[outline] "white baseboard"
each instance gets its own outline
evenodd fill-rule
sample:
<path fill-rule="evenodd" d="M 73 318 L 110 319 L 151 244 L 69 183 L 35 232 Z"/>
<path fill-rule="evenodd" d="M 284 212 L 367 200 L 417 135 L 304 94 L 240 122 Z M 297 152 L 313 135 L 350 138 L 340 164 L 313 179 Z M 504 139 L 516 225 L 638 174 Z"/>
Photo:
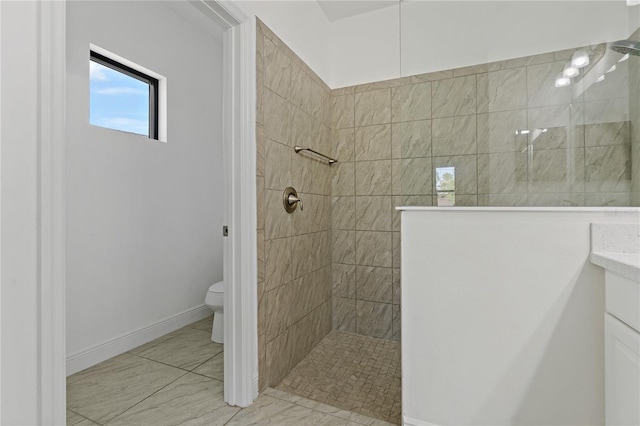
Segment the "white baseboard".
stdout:
<path fill-rule="evenodd" d="M 408 417 L 403 415 L 403 426 L 440 426 L 435 424 L 421 420 Z"/>
<path fill-rule="evenodd" d="M 66 363 L 67 376 L 83 370 L 115 356 L 119 355 L 139 346 L 176 330 L 194 322 L 212 315 L 212 311 L 204 304 L 187 310 L 147 326 L 139 328 L 130 332 L 71 355 L 67 356 Z"/>

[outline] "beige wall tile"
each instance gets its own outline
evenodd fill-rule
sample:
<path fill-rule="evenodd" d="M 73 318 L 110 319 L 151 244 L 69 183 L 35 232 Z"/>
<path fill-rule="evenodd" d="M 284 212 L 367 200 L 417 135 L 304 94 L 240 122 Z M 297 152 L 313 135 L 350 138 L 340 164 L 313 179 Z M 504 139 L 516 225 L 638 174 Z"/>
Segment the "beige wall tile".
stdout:
<path fill-rule="evenodd" d="M 631 197 L 638 195 L 634 193 L 624 192 L 614 192 L 610 193 L 586 193 L 586 206 L 602 206 L 619 207 L 638 206 L 638 199 L 635 200 Z"/>
<path fill-rule="evenodd" d="M 391 159 L 391 125 L 387 124 L 385 125 L 376 125 L 356 128 L 355 133 L 355 161 Z"/>
<path fill-rule="evenodd" d="M 478 197 L 478 206 L 503 206 L 507 207 L 526 206 L 528 201 L 527 194 L 479 194 Z"/>
<path fill-rule="evenodd" d="M 572 101 L 571 86 L 559 87 L 555 87 L 555 81 L 559 73 L 562 72 L 566 61 L 561 61 L 531 66 L 527 67 L 527 83 L 528 107 L 536 107 L 563 104 L 567 104 Z"/>
<path fill-rule="evenodd" d="M 392 230 L 397 232 L 401 232 L 401 212 L 395 209 L 397 208 L 395 207 L 404 206 L 403 201 L 401 196 L 393 196 L 392 199 Z"/>
<path fill-rule="evenodd" d="M 477 75 L 478 95 L 478 112 L 492 112 L 527 108 L 526 68 L 515 68 L 515 69 L 492 72 Z"/>
<path fill-rule="evenodd" d="M 367 161 L 357 162 L 355 168 L 355 189 L 356 195 L 391 195 L 391 160 L 380 160 L 376 161 Z"/>
<path fill-rule="evenodd" d="M 319 150 L 319 141 L 320 123 L 309 114 L 298 108 L 299 107 L 291 106 L 291 121 L 290 125 L 291 131 L 291 136 L 289 142 L 289 146 L 295 146 L 310 147 Z"/>
<path fill-rule="evenodd" d="M 433 197 L 430 195 L 420 195 L 418 196 L 413 195 L 409 196 L 402 196 L 401 198 L 402 202 L 401 205 L 406 206 L 433 206 L 432 201 Z"/>
<path fill-rule="evenodd" d="M 392 310 L 393 318 L 392 316 L 393 330 L 393 338 L 394 340 L 398 340 L 400 339 L 401 329 L 401 309 L 399 305 L 394 305 L 392 306 Z"/>
<path fill-rule="evenodd" d="M 262 124 L 257 124 L 256 127 L 256 175 L 264 177 L 265 167 L 265 145 L 264 128 Z"/>
<path fill-rule="evenodd" d="M 333 328 L 338 331 L 355 332 L 355 299 L 336 297 L 333 300 Z"/>
<path fill-rule="evenodd" d="M 527 135 L 517 135 L 516 131 L 528 129 L 527 122 L 527 110 L 520 110 L 481 114 L 477 115 L 477 135 L 478 153 L 521 151 L 527 147 L 528 139 Z"/>
<path fill-rule="evenodd" d="M 391 231 L 392 207 L 391 200 L 391 196 L 366 196 L 364 197 L 356 197 L 356 230 L 363 230 L 386 231 Z"/>
<path fill-rule="evenodd" d="M 554 53 L 545 53 L 542 54 L 524 57 L 501 61 L 498 62 L 499 66 L 499 69 L 508 69 L 540 64 L 549 63 L 554 61 Z"/>
<path fill-rule="evenodd" d="M 329 246 L 329 231 L 300 235 L 292 237 L 292 277 L 295 279 L 314 271 L 330 263 L 330 253 L 331 249 Z"/>
<path fill-rule="evenodd" d="M 432 131 L 431 120 L 424 120 L 420 121 L 415 121 L 393 124 L 392 129 L 392 143 L 393 149 L 400 154 L 392 158 L 401 158 L 430 157 L 432 154 Z"/>
<path fill-rule="evenodd" d="M 357 300 L 361 300 L 385 303 L 392 303 L 392 269 L 388 268 L 365 266 L 356 266 L 356 294 Z"/>
<path fill-rule="evenodd" d="M 268 240 L 278 238 L 287 237 L 291 235 L 291 216 L 284 209 L 282 202 L 282 191 L 272 190 L 265 190 L 265 238 Z"/>
<path fill-rule="evenodd" d="M 295 61 L 291 66 L 291 83 L 289 99 L 292 104 L 310 114 L 312 107 L 311 108 L 312 101 L 312 92 L 311 80 L 305 71 Z"/>
<path fill-rule="evenodd" d="M 331 201 L 329 196 L 298 192 L 298 196 L 302 199 L 303 205 L 303 209 L 297 209 L 292 215 L 292 235 L 299 235 L 308 233 L 312 233 L 329 230 L 331 225 L 330 218 Z"/>
<path fill-rule="evenodd" d="M 265 180 L 263 176 L 256 176 L 256 188 L 257 192 L 256 196 L 257 210 L 257 229 L 264 232 L 265 226 Z"/>
<path fill-rule="evenodd" d="M 405 85 L 411 84 L 411 77 L 402 77 L 399 78 L 369 83 L 354 86 L 355 93 L 371 91 L 374 90 L 390 88 Z"/>
<path fill-rule="evenodd" d="M 392 335 L 392 305 L 390 304 L 356 300 L 356 333 L 379 338 L 391 339 Z"/>
<path fill-rule="evenodd" d="M 628 144 L 631 142 L 630 133 L 630 122 L 614 122 L 612 123 L 603 123 L 586 125 L 584 126 L 585 136 L 585 146 L 590 147 L 596 146 L 619 145 Z"/>
<path fill-rule="evenodd" d="M 401 195 L 422 195 L 433 194 L 433 179 L 432 158 L 414 158 L 402 160 Z"/>
<path fill-rule="evenodd" d="M 289 103 L 284 99 L 267 89 L 266 88 L 264 99 L 264 129 L 266 138 L 279 142 L 285 145 L 289 143 L 290 129 L 289 124 Z"/>
<path fill-rule="evenodd" d="M 453 69 L 453 73 L 454 77 L 458 77 L 467 76 L 475 74 L 485 73 L 489 71 L 489 64 L 477 64 L 479 65 L 474 65 L 466 67 L 459 68 Z"/>
<path fill-rule="evenodd" d="M 292 367 L 291 365 L 292 343 L 289 338 L 289 332 L 287 331 L 278 336 L 274 339 L 266 343 L 266 352 L 267 386 L 273 387 L 280 383 L 284 377 L 288 374 Z"/>
<path fill-rule="evenodd" d="M 392 267 L 392 236 L 391 232 L 363 231 L 356 231 L 356 265 L 377 266 Z"/>
<path fill-rule="evenodd" d="M 267 139 L 265 145 L 265 184 L 267 189 L 282 190 L 291 183 L 291 155 L 292 151 L 290 147 L 271 140 Z"/>
<path fill-rule="evenodd" d="M 355 298 L 356 267 L 355 265 L 334 264 L 332 265 L 333 287 L 333 296 L 338 297 Z"/>
<path fill-rule="evenodd" d="M 478 194 L 487 194 L 526 193 L 528 188 L 527 163 L 527 153 L 515 152 L 507 152 L 509 153 L 479 154 L 477 163 L 478 169 Z"/>
<path fill-rule="evenodd" d="M 462 195 L 456 194 L 455 197 L 455 206 L 464 207 L 469 207 L 478 206 L 478 196 L 476 195 Z M 434 201 L 434 205 L 436 205 L 437 201 L 438 200 Z M 438 198 L 435 195 L 434 198 Z"/>
<path fill-rule="evenodd" d="M 332 195 L 337 196 L 342 196 L 355 195 L 355 163 L 351 162 L 340 162 L 331 167 L 334 171 L 332 183 Z"/>
<path fill-rule="evenodd" d="M 574 193 L 558 193 L 536 194 L 531 193 L 527 195 L 527 205 L 541 207 L 548 206 L 552 206 L 556 207 L 560 206 L 569 207 L 577 207 L 585 205 L 585 194 L 583 193 L 578 194 Z M 604 205 L 602 204 L 588 204 L 591 205 Z"/>
<path fill-rule="evenodd" d="M 292 267 L 291 246 L 291 238 L 281 238 L 266 241 L 266 291 L 270 291 L 292 280 L 291 267 Z"/>
<path fill-rule="evenodd" d="M 365 126 L 369 125 L 390 123 L 391 119 L 391 94 L 390 89 L 381 89 L 367 92 L 355 93 L 355 122 L 356 126 Z"/>
<path fill-rule="evenodd" d="M 432 88 L 432 118 L 438 118 L 474 114 L 476 113 L 476 100 L 477 96 L 476 83 L 476 75 L 460 77 L 444 80 L 434 82 Z"/>
<path fill-rule="evenodd" d="M 392 122 L 398 122 L 431 119 L 431 94 L 432 84 L 428 82 L 397 87 L 391 89 L 391 100 Z"/>
<path fill-rule="evenodd" d="M 355 250 L 356 246 L 355 235 L 355 231 L 337 230 L 332 231 L 333 241 L 333 246 L 332 250 L 333 260 L 334 263 L 349 264 L 355 264 Z"/>
<path fill-rule="evenodd" d="M 401 236 L 400 232 L 392 232 L 392 266 L 395 268 L 400 268 L 401 264 Z"/>
<path fill-rule="evenodd" d="M 266 267 L 265 263 L 266 259 L 265 240 L 264 235 L 264 230 L 257 230 L 257 260 L 258 258 L 257 267 L 257 282 L 263 282 L 266 278 Z"/>
<path fill-rule="evenodd" d="M 257 71 L 256 76 L 256 124 L 264 124 L 264 98 L 265 94 L 264 79 L 264 71 Z"/>
<path fill-rule="evenodd" d="M 266 310 L 267 314 L 266 319 L 266 337 L 267 341 L 271 341 L 281 334 L 286 332 L 292 320 L 293 294 L 291 290 L 292 284 L 288 284 L 266 292 Z"/>
<path fill-rule="evenodd" d="M 333 154 L 339 162 L 347 162 L 355 160 L 355 130 L 352 128 L 348 129 L 332 130 Z"/>
<path fill-rule="evenodd" d="M 401 302 L 401 268 L 394 268 L 392 271 L 392 303 L 398 306 Z"/>
<path fill-rule="evenodd" d="M 303 153 L 292 154 L 292 174 L 291 185 L 300 193 L 330 194 L 331 186 L 331 178 L 334 167 L 329 167 L 327 163 L 317 158 L 311 154 Z"/>
<path fill-rule="evenodd" d="M 432 120 L 432 151 L 434 156 L 460 155 L 469 154 L 475 154 L 477 149 L 476 144 L 476 115 L 465 116 L 437 119 Z"/>
<path fill-rule="evenodd" d="M 291 62 L 288 56 L 278 48 L 269 40 L 265 40 L 263 54 L 265 78 L 265 86 L 284 98 L 287 98 L 290 85 L 291 66 Z"/>
<path fill-rule="evenodd" d="M 355 109 L 354 105 L 355 99 L 353 94 L 349 94 L 347 95 L 332 97 L 331 116 L 331 128 L 336 129 L 353 128 L 355 125 L 354 118 L 355 120 Z"/>
<path fill-rule="evenodd" d="M 602 147 L 593 147 L 585 148 L 585 168 L 586 192 L 626 192 L 630 191 L 631 166 L 630 145 L 617 145 Z"/>
<path fill-rule="evenodd" d="M 446 71 L 441 71 L 421 74 L 412 76 L 410 78 L 411 83 L 416 83 L 437 81 L 438 80 L 449 79 L 453 77 L 453 70 L 444 70 Z"/>
<path fill-rule="evenodd" d="M 392 168 L 391 185 L 391 193 L 395 195 L 402 193 L 402 160 L 398 159 L 394 159 L 391 164 Z"/>
<path fill-rule="evenodd" d="M 348 197 L 332 197 L 332 229 L 336 230 L 341 229 L 355 229 L 355 216 L 356 208 L 355 197 L 352 196 Z"/>

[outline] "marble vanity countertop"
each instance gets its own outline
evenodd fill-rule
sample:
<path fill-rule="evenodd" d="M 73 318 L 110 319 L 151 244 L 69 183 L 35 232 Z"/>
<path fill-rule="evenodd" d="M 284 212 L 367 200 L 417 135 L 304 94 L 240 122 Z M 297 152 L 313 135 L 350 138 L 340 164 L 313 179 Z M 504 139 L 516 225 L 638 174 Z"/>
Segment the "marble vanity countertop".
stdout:
<path fill-rule="evenodd" d="M 590 256 L 590 262 L 604 268 L 609 271 L 617 274 L 634 281 L 640 284 L 640 253 L 634 253 L 602 252 L 592 252 Z"/>
<path fill-rule="evenodd" d="M 639 283 L 640 285 L 640 223 L 591 223 L 591 262 L 612 272 Z"/>

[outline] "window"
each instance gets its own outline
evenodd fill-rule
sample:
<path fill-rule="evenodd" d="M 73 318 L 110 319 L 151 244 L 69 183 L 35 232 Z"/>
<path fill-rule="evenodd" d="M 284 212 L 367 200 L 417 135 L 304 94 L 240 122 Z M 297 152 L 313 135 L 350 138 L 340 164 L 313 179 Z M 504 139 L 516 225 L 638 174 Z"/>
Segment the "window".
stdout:
<path fill-rule="evenodd" d="M 435 172 L 436 178 L 437 206 L 455 206 L 455 167 L 437 167 Z"/>
<path fill-rule="evenodd" d="M 98 126 L 147 136 L 152 139 L 158 139 L 158 79 L 155 78 L 101 54 L 91 51 L 90 56 L 90 124 Z"/>

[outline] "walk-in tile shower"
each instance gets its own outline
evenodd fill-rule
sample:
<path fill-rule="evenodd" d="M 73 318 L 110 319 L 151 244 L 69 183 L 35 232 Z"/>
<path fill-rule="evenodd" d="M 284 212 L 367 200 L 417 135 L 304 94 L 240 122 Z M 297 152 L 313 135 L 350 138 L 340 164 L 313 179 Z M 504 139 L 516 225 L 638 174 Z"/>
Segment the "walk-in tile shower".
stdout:
<path fill-rule="evenodd" d="M 310 360 L 299 364 L 306 356 L 317 361 L 316 345 L 333 329 L 327 341 L 335 342 L 350 336 L 389 340 L 388 351 L 399 351 L 401 298 L 400 216 L 395 206 L 496 206 L 519 207 L 640 206 L 640 44 L 640 29 L 621 42 L 614 40 L 461 68 L 443 70 L 332 90 L 265 25 L 259 21 L 257 33 L 257 145 L 259 292 L 259 346 L 260 388 L 279 385 L 295 394 L 296 388 L 307 397 L 358 411 L 339 385 L 314 392 L 309 386 L 321 373 Z M 304 203 L 304 211 L 286 212 L 282 206 L 282 190 L 294 185 Z M 293 152 L 293 145 L 305 145 L 339 160 L 335 165 Z M 389 394 L 395 394 L 398 383 L 391 379 L 383 386 Z M 383 419 L 397 421 L 390 413 L 397 414 L 392 401 Z M 321 352 L 341 356 L 323 343 Z M 353 371 L 349 374 L 365 377 L 368 373 Z M 300 383 L 307 374 L 310 383 Z"/>

